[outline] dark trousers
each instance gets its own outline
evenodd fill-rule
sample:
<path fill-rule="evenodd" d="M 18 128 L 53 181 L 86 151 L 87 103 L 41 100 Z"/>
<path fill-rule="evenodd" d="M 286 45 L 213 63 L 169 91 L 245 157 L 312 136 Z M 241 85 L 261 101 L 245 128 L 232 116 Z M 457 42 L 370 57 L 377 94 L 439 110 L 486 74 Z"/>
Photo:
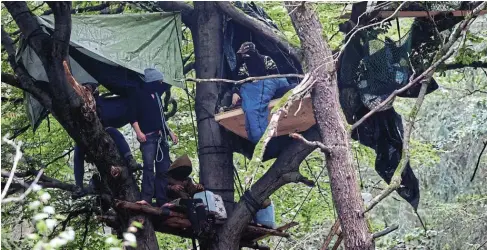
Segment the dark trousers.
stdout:
<path fill-rule="evenodd" d="M 74 152 L 74 172 L 76 185 L 83 188 L 84 168 L 84 163 L 86 150 L 83 146 L 76 145 Z M 132 155 L 129 146 L 124 137 L 117 128 L 108 127 L 104 129 L 110 136 L 114 141 L 116 145 L 119 152 L 123 157 L 125 159 Z"/>
<path fill-rule="evenodd" d="M 146 142 L 140 143 L 140 149 L 142 153 L 143 161 L 142 195 L 142 199 L 146 201 L 150 204 L 152 203 L 152 198 L 155 192 L 157 205 L 160 206 L 167 202 L 167 196 L 166 192 L 168 184 L 167 172 L 170 165 L 169 150 L 168 146 L 164 139 L 160 140 L 161 136 L 156 133 L 146 135 Z M 155 176 L 154 173 L 154 166 L 155 168 Z"/>

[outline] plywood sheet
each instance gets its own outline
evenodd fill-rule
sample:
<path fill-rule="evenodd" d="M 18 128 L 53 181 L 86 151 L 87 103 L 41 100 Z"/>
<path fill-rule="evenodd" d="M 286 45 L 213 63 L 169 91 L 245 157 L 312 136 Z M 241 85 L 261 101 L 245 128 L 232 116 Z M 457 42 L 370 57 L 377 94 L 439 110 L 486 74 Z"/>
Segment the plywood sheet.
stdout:
<path fill-rule="evenodd" d="M 302 100 L 300 109 L 296 116 L 294 115 L 300 104 L 299 101 L 294 102 L 289 111 L 288 116 L 281 115 L 278 125 L 278 129 L 277 136 L 289 134 L 295 132 L 301 132 L 305 131 L 315 124 L 315 120 L 310 96 L 307 96 Z M 220 124 L 229 130 L 238 135 L 245 138 L 248 138 L 245 128 L 245 117 L 242 108 L 231 110 L 226 112 L 220 113 L 215 116 L 215 120 Z M 269 109 L 271 109 L 278 103 L 279 99 L 274 99 L 269 105 Z M 270 120 L 271 113 L 268 118 Z"/>

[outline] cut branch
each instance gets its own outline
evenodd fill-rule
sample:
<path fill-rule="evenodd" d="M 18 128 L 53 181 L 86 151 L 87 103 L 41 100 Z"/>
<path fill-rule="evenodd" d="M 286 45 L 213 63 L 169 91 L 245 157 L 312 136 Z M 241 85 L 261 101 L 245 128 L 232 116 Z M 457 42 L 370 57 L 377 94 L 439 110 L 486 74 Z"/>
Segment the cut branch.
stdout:
<path fill-rule="evenodd" d="M 327 147 L 322 143 L 318 141 L 310 141 L 306 140 L 303 136 L 297 133 L 293 133 L 289 136 L 295 139 L 299 140 L 310 146 L 314 147 L 318 147 L 319 148 L 325 153 L 330 153 L 330 148 Z"/>
<path fill-rule="evenodd" d="M 271 42 L 276 44 L 279 48 L 287 53 L 289 53 L 294 60 L 299 62 L 301 57 L 299 51 L 289 43 L 278 30 L 273 29 L 256 19 L 244 13 L 231 4 L 231 2 L 221 1 L 223 2 L 215 2 L 220 9 L 227 15 L 233 19 L 237 23 L 248 28 L 253 32 L 260 34 Z"/>

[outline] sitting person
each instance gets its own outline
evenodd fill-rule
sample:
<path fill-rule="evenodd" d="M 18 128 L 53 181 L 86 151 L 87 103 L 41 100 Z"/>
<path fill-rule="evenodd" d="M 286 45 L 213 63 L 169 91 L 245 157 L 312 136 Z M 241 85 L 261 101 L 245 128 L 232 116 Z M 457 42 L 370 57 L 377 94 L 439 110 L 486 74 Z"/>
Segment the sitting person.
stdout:
<path fill-rule="evenodd" d="M 185 213 L 191 223 L 191 227 L 194 233 L 200 237 L 202 237 L 204 233 L 208 231 L 207 216 L 204 203 L 201 199 L 193 199 L 194 194 L 205 190 L 202 184 L 194 184 L 191 178 L 189 177 L 192 171 L 192 163 L 188 156 L 185 154 L 174 161 L 168 170 L 168 190 L 167 194 L 168 198 L 171 202 L 163 207 L 171 208 L 171 209 Z"/>
<path fill-rule="evenodd" d="M 192 171 L 192 165 L 191 161 L 187 155 L 185 154 L 174 161 L 171 165 L 168 171 L 168 196 L 169 200 L 174 200 L 179 198 L 186 199 L 192 199 L 193 195 L 198 192 L 204 191 L 203 185 L 199 184 L 194 184 L 192 180 L 189 176 Z"/>
<path fill-rule="evenodd" d="M 235 86 L 233 90 L 232 105 L 237 105 L 240 100 L 242 101 L 242 108 L 245 114 L 245 126 L 249 140 L 255 144 L 259 141 L 266 129 L 268 124 L 269 109 L 268 106 L 271 100 L 280 97 L 295 86 L 289 84 L 286 78 L 273 78 L 249 82 Z M 243 62 L 242 66 L 239 69 L 239 74 L 242 78 L 262 76 L 279 73 L 273 60 L 267 56 L 259 54 L 254 44 L 250 42 L 244 42 L 236 54 L 239 54 Z"/>

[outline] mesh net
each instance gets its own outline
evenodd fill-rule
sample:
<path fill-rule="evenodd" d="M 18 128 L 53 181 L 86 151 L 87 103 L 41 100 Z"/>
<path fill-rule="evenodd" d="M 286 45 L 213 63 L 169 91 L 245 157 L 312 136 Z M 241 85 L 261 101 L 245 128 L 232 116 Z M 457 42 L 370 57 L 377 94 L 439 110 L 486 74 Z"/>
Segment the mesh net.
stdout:
<path fill-rule="evenodd" d="M 411 63 L 408 58 L 411 53 L 411 32 L 398 41 L 394 41 L 388 37 L 383 40 L 379 38 L 379 32 L 372 30 L 368 30 L 353 37 L 346 49 L 341 60 L 341 65 L 339 73 L 339 82 L 341 91 L 340 96 L 340 101 L 348 121 L 353 120 L 352 116 L 357 112 L 360 106 L 364 105 L 371 110 L 383 101 L 395 90 L 407 84 L 411 73 Z M 391 104 L 382 108 L 384 110 L 390 108 Z"/>

